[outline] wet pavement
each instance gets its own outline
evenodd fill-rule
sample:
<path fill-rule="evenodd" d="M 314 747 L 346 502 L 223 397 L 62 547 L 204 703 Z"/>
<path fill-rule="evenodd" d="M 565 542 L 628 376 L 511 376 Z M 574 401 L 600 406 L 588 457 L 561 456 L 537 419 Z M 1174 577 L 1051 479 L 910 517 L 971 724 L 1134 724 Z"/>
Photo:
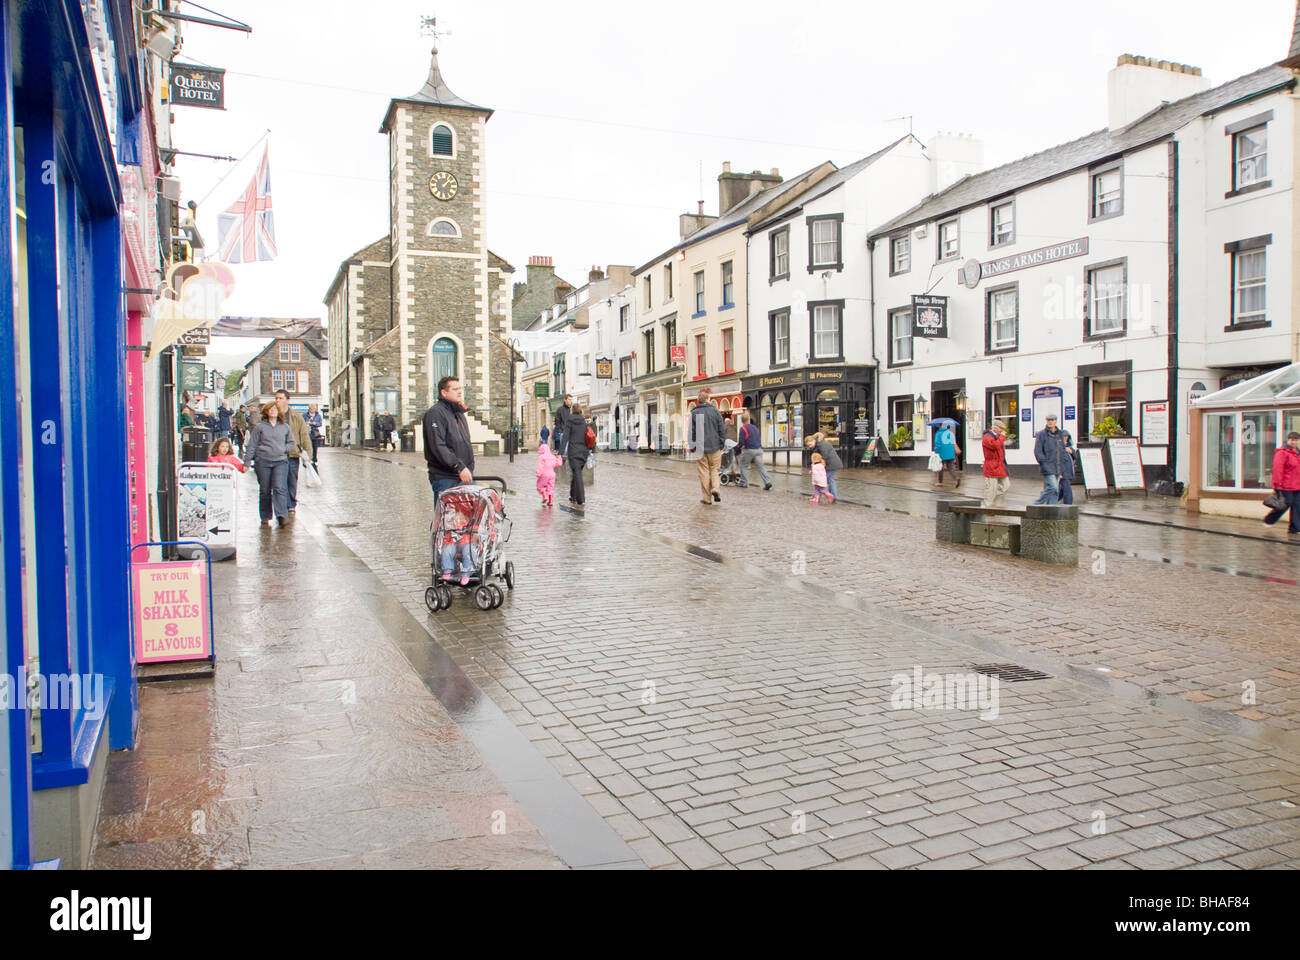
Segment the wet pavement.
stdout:
<path fill-rule="evenodd" d="M 429 634 L 395 603 L 375 574 L 332 536 L 307 507 L 291 527 L 271 530 L 256 526 L 256 481 L 249 475 L 240 482 L 239 558 L 213 567 L 218 663 L 215 678 L 141 685 L 141 731 L 137 750 L 112 754 L 91 865 L 97 869 L 298 868 L 562 868 L 573 863 L 637 859 L 609 828 L 585 831 L 597 839 L 567 859 L 559 855 L 515 798 L 527 792 L 496 773 L 488 756 L 523 740 L 489 703 L 456 719 L 431 691 L 425 677 L 436 677 L 448 701 L 472 711 L 479 692 L 454 665 L 426 663 L 417 671 L 407 654 L 428 658 Z M 560 777 L 549 770 L 525 770 L 527 759 L 544 768 L 540 755 L 514 747 L 507 756 L 510 775 L 528 782 Z M 598 829 L 605 826 L 571 789 L 571 809 L 585 810 Z"/>
<path fill-rule="evenodd" d="M 814 507 L 798 496 L 804 478 L 780 474 L 775 491 L 725 490 L 721 506 L 700 506 L 692 466 L 649 457 L 602 456 L 585 511 L 539 509 L 532 488 L 532 457 L 483 461 L 478 473 L 506 475 L 519 491 L 507 497 L 518 586 L 499 610 L 482 612 L 459 597 L 450 612 L 427 613 L 431 497 L 420 457 L 328 450 L 321 457 L 327 484 L 301 507 L 361 560 L 429 637 L 563 780 L 651 867 L 1293 867 L 1300 863 L 1300 674 L 1295 586 L 1213 572 L 1221 542 L 1239 544 L 1242 565 L 1276 572 L 1295 562 L 1291 546 L 1102 518 L 1082 536 L 1102 546 L 1104 564 L 1085 543 L 1078 568 L 1052 568 L 984 550 L 939 544 L 933 540 L 933 493 L 843 478 L 845 499 L 874 506 Z M 959 701 L 899 700 L 907 677 L 966 674 L 990 662 L 1038 667 L 1047 678 L 1000 685 L 995 717 Z M 1143 560 L 1134 545 L 1174 554 L 1169 563 Z"/>

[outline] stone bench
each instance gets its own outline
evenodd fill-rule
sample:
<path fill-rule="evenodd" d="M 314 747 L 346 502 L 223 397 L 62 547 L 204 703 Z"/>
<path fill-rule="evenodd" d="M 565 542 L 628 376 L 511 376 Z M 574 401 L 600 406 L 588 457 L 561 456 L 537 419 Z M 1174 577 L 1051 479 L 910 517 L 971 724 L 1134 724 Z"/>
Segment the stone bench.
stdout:
<path fill-rule="evenodd" d="M 1023 509 L 986 508 L 976 499 L 948 499 L 937 501 L 936 539 L 942 542 L 968 544 L 1009 550 L 1011 554 L 1042 562 L 1072 565 L 1078 564 L 1078 510 L 1074 505 L 1030 505 Z M 1004 523 L 983 519 L 993 517 L 1018 517 L 1019 523 Z"/>

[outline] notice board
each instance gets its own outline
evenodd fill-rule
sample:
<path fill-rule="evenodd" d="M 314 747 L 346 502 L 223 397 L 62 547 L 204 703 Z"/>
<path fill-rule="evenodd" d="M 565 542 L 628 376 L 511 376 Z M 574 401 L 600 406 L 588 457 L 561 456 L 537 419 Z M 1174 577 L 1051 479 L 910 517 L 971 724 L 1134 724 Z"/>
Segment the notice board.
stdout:
<path fill-rule="evenodd" d="M 1138 438 L 1111 438 L 1106 442 L 1111 466 L 1111 472 L 1116 490 L 1146 490 L 1139 442 Z"/>

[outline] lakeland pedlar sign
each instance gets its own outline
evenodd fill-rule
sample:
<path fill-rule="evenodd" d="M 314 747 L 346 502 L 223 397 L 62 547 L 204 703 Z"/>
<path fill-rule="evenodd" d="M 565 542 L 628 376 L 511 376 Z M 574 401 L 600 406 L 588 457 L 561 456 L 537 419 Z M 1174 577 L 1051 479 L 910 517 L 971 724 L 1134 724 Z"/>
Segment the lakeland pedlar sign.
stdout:
<path fill-rule="evenodd" d="M 976 262 L 969 263 L 961 272 L 961 279 L 969 287 L 974 288 L 980 280 L 992 278 L 1004 274 L 1063 260 L 1086 256 L 1089 252 L 1089 238 L 1085 237 L 1043 247 L 978 264 L 979 274 L 975 274 L 974 269 Z"/>

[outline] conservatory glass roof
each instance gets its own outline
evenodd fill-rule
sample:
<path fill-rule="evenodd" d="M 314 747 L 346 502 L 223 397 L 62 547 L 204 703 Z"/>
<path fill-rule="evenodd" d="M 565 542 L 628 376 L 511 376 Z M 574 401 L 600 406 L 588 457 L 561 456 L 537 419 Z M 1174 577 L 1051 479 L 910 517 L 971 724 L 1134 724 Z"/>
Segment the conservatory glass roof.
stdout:
<path fill-rule="evenodd" d="M 1192 404 L 1198 408 L 1215 408 L 1266 405 L 1272 404 L 1285 407 L 1300 406 L 1300 362 L 1286 366 L 1200 398 Z"/>

